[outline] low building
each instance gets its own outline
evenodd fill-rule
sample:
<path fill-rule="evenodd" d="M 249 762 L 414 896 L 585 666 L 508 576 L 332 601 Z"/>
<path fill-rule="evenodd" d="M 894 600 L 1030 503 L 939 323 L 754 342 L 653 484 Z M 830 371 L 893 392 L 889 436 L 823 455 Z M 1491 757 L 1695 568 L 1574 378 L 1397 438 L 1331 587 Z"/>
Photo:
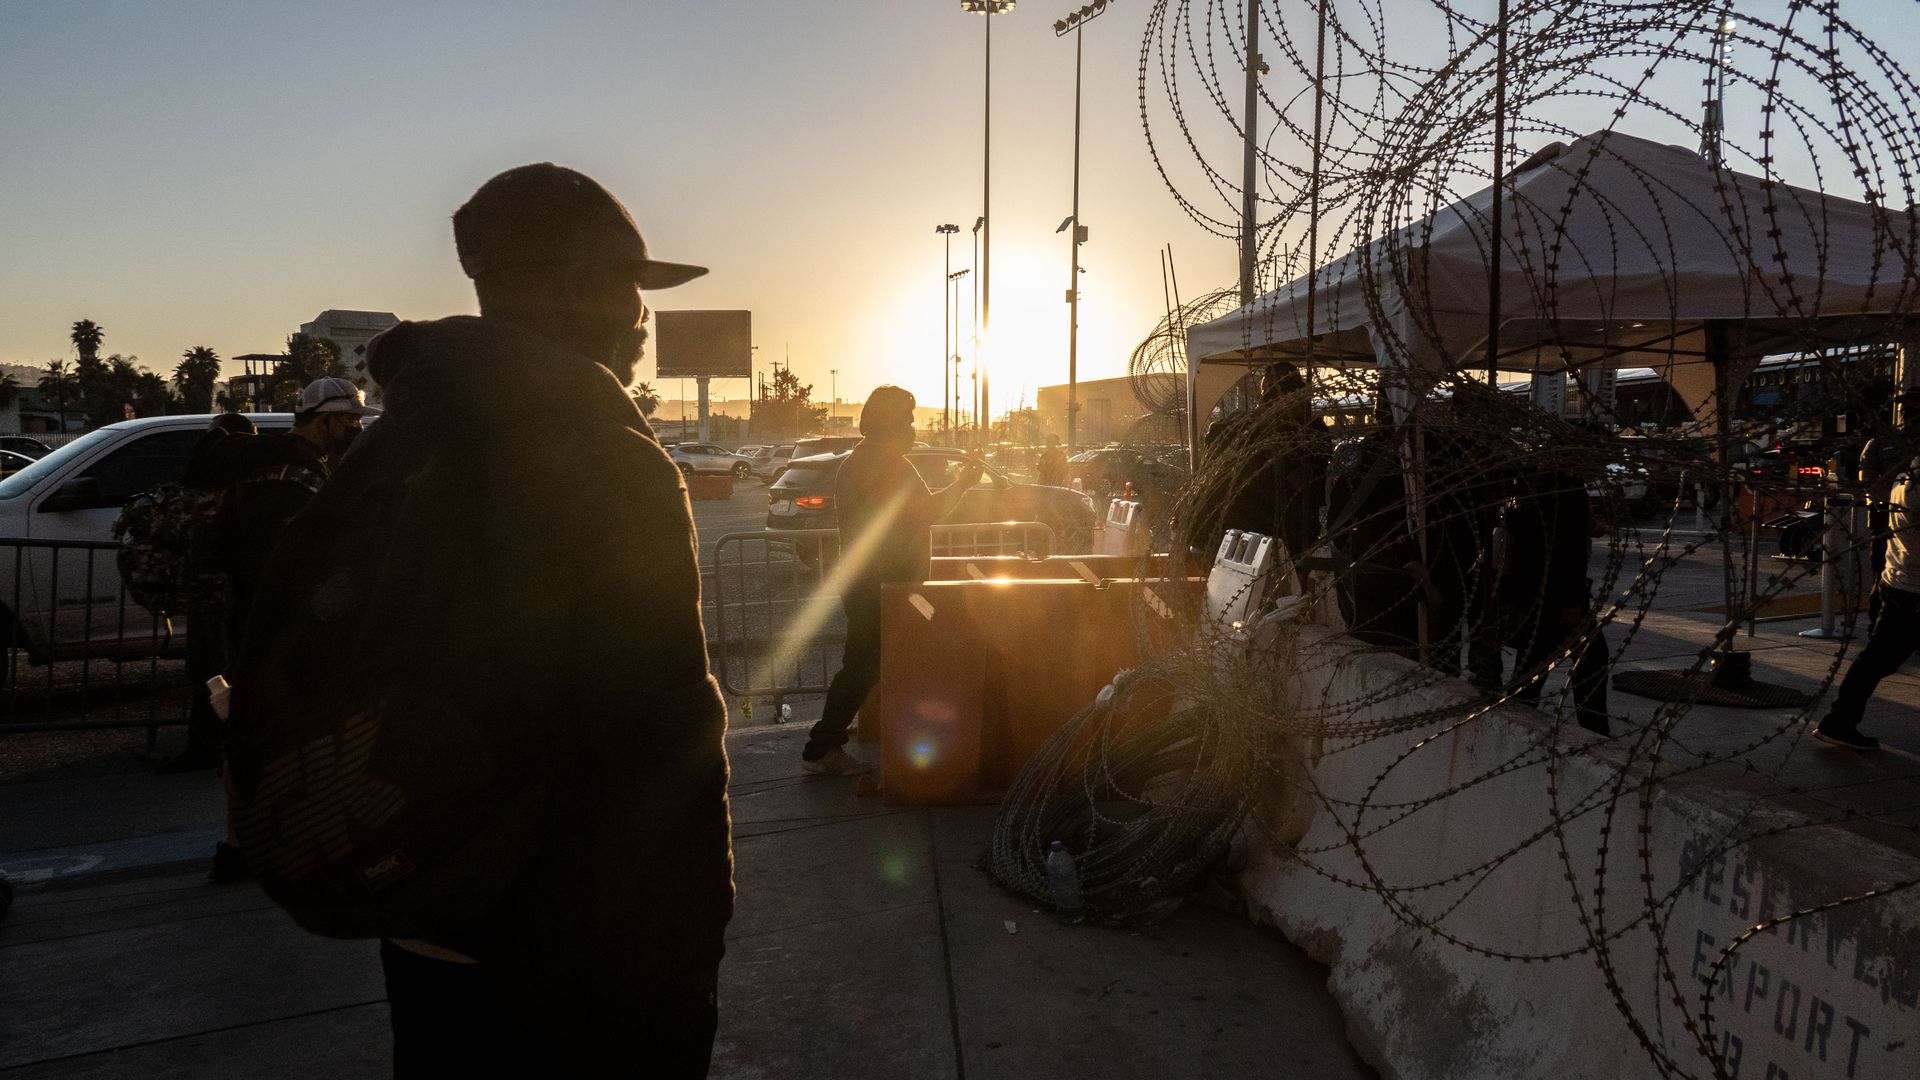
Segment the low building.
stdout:
<path fill-rule="evenodd" d="M 1077 440 L 1081 446 L 1096 446 L 1127 440 L 1137 424 L 1152 414 L 1150 409 L 1136 397 L 1133 381 L 1129 376 L 1094 380 L 1080 380 L 1077 385 L 1079 416 Z M 1040 387 L 1036 399 L 1036 406 L 1047 434 L 1058 436 L 1065 443 L 1068 434 L 1067 415 L 1068 385 L 1060 384 Z"/>
<path fill-rule="evenodd" d="M 342 360 L 357 382 L 367 387 L 370 403 L 378 404 L 379 389 L 366 374 L 366 347 L 373 337 L 401 321 L 394 313 L 339 309 L 329 309 L 299 327 L 300 333 L 332 342 L 339 348 Z"/>

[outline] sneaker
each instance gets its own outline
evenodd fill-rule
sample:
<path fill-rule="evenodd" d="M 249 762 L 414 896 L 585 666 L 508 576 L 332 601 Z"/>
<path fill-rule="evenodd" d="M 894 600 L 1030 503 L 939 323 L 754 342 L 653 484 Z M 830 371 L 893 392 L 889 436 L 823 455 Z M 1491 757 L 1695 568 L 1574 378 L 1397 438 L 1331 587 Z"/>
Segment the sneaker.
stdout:
<path fill-rule="evenodd" d="M 1813 734 L 1816 739 L 1834 746 L 1861 751 L 1875 751 L 1879 749 L 1879 741 L 1875 738 L 1861 733 L 1856 729 L 1844 727 L 1837 724 L 1823 723 L 1814 730 Z"/>
<path fill-rule="evenodd" d="M 803 759 L 802 766 L 805 770 L 814 773 L 841 776 L 851 776 L 869 773 L 873 769 L 870 764 L 848 753 L 844 749 L 836 747 L 817 759 Z"/>
<path fill-rule="evenodd" d="M 246 880 L 253 876 L 247 857 L 242 849 L 228 845 L 223 841 L 217 843 L 214 859 L 208 878 L 212 883 L 228 883 Z"/>

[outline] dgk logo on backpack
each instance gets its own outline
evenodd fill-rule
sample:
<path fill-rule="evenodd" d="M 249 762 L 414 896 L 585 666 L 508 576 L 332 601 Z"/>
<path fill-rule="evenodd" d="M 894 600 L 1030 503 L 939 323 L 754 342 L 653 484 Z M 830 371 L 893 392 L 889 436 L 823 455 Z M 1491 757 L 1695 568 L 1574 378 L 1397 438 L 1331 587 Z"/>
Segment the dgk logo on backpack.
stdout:
<path fill-rule="evenodd" d="M 131 598 L 154 614 L 173 615 L 226 607 L 232 590 L 229 576 L 202 555 L 217 528 L 225 499 L 224 490 L 206 491 L 168 484 L 130 500 L 113 526 L 112 535 L 123 543 L 116 562 Z"/>

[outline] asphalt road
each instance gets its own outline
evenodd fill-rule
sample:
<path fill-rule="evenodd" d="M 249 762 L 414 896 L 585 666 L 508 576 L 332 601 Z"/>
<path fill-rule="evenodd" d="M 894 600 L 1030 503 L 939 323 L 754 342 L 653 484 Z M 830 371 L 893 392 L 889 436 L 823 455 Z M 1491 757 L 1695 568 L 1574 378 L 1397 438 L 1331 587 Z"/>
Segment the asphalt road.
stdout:
<path fill-rule="evenodd" d="M 691 505 L 700 547 L 700 562 L 703 567 L 710 567 L 713 561 L 714 545 L 721 536 L 733 532 L 758 530 L 764 528 L 767 503 L 767 485 L 759 480 L 750 479 L 735 482 L 733 497 L 728 500 L 695 500 Z"/>

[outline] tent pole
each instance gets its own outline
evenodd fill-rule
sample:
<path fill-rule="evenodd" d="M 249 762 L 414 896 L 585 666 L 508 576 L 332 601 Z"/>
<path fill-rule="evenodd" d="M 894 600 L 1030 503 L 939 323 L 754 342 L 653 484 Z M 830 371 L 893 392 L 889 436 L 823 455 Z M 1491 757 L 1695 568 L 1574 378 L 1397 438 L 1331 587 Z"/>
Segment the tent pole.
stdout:
<path fill-rule="evenodd" d="M 1325 99 L 1324 72 L 1328 0 L 1319 0 L 1317 6 L 1316 63 L 1314 78 L 1315 89 L 1310 190 L 1307 297 L 1306 336 L 1307 383 L 1310 393 L 1313 383 L 1317 304 L 1317 272 L 1319 252 L 1319 229 L 1321 210 L 1323 149 L 1323 111 Z"/>
<path fill-rule="evenodd" d="M 1500 0 L 1498 13 L 1494 99 L 1494 141 L 1489 238 L 1488 319 L 1485 372 L 1492 403 L 1497 408 L 1499 400 L 1498 367 L 1502 303 L 1501 288 L 1505 158 L 1507 98 L 1506 73 L 1508 42 L 1508 0 Z M 1493 615 L 1497 601 L 1493 559 L 1497 511 L 1488 506 L 1480 514 L 1476 556 L 1478 612 L 1469 613 L 1467 636 L 1468 673 L 1477 685 L 1499 685 L 1499 644 L 1489 640 L 1493 633 Z"/>

